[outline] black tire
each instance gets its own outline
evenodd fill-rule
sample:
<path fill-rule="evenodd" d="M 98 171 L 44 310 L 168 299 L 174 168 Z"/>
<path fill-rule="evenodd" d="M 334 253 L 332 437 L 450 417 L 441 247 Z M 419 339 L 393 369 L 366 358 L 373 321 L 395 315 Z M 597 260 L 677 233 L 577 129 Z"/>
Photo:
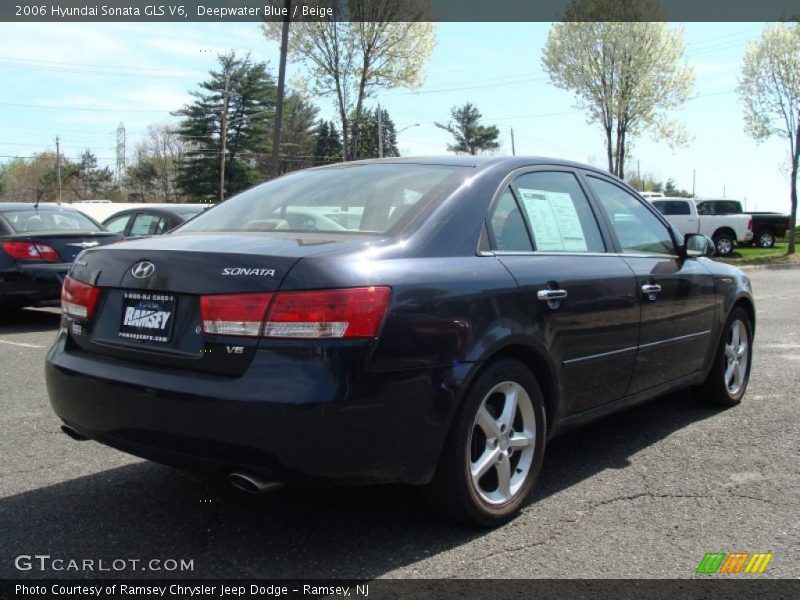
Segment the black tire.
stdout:
<path fill-rule="evenodd" d="M 726 232 L 719 232 L 714 235 L 713 239 L 716 249 L 716 253 L 720 256 L 730 256 L 734 250 L 735 241 L 732 235 Z"/>
<path fill-rule="evenodd" d="M 774 247 L 776 240 L 775 236 L 772 232 L 768 231 L 761 231 L 755 235 L 755 243 L 760 247 L 765 248 L 769 248 Z"/>
<path fill-rule="evenodd" d="M 736 307 L 730 314 L 725 324 L 714 358 L 714 363 L 705 382 L 697 388 L 697 393 L 707 402 L 716 406 L 731 407 L 739 404 L 746 391 L 749 379 L 752 362 L 753 334 L 751 321 L 746 311 L 740 307 Z M 741 381 L 738 387 L 732 389 L 728 382 L 726 372 L 730 365 L 727 347 L 731 347 L 734 323 L 740 323 L 746 336 L 746 351 L 745 364 L 741 376 Z"/>
<path fill-rule="evenodd" d="M 543 463 L 546 432 L 544 398 L 539 385 L 531 371 L 517 360 L 503 359 L 488 366 L 476 379 L 463 399 L 450 430 L 431 489 L 434 493 L 434 498 L 447 516 L 460 522 L 486 527 L 493 527 L 507 522 L 516 515 L 534 487 Z M 477 422 L 479 410 L 485 406 L 490 414 L 496 405 L 491 404 L 502 397 L 503 408 L 511 394 L 506 394 L 501 390 L 516 390 L 517 401 L 510 429 L 503 421 L 503 414 L 499 414 L 494 421 L 498 434 L 505 426 L 505 439 L 502 434 L 493 438 L 483 434 L 484 429 Z M 493 458 L 484 462 L 489 466 L 477 485 L 473 483 L 471 468 L 482 458 Z M 500 482 L 502 463 L 504 472 L 509 474 L 509 499 L 503 502 Z M 526 447 L 515 450 L 508 441 L 523 439 L 531 434 L 533 438 Z M 491 503 L 481 494 L 498 494 L 498 499 Z M 497 486 L 496 491 L 486 491 L 490 486 L 493 475 Z M 519 391 L 521 387 L 527 395 L 528 403 Z M 531 414 L 535 423 L 530 422 Z"/>

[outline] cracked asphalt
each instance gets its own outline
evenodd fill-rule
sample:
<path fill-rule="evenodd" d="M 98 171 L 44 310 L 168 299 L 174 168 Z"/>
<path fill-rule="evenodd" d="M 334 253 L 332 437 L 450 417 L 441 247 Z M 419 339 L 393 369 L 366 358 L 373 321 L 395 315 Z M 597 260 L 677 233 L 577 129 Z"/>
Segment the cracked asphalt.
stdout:
<path fill-rule="evenodd" d="M 43 359 L 59 322 L 55 309 L 28 310 L 0 319 L 0 577 L 93 577 L 95 572 L 16 571 L 13 558 L 21 554 L 44 554 L 63 559 L 192 559 L 195 571 L 179 574 L 191 577 L 337 578 L 517 578 L 689 578 L 706 552 L 762 551 L 775 554 L 765 576 L 800 578 L 800 435 L 798 401 L 800 382 L 800 312 L 797 298 L 800 270 L 751 270 L 758 313 L 752 381 L 742 405 L 728 410 L 709 409 L 689 392 L 675 394 L 603 420 L 552 441 L 537 490 L 519 518 L 492 532 L 450 524 L 431 512 L 414 488 L 390 487 L 317 491 L 287 490 L 260 497 L 241 495 L 221 482 L 140 460 L 92 442 L 74 442 L 61 433 L 48 404 L 43 376 Z M 163 571 L 122 571 L 111 575 L 146 577 L 170 576 Z"/>

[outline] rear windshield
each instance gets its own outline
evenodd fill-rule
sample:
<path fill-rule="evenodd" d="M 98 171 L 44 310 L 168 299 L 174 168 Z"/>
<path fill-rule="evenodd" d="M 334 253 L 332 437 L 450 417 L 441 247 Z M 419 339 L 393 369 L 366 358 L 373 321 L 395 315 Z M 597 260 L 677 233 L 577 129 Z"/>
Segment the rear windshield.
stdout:
<path fill-rule="evenodd" d="M 427 204 L 446 191 L 455 188 L 465 175 L 464 167 L 394 163 L 357 165 L 299 172 L 260 185 L 231 198 L 207 213 L 202 214 L 180 227 L 179 232 L 200 231 L 304 231 L 386 233 L 408 221 Z"/>
<path fill-rule="evenodd" d="M 0 213 L 10 224 L 13 230 L 17 233 L 48 231 L 66 231 L 70 230 L 91 231 L 101 231 L 100 227 L 89 218 L 77 211 L 67 209 L 58 211 L 54 210 L 39 210 L 33 208 L 9 211 L 4 211 Z"/>

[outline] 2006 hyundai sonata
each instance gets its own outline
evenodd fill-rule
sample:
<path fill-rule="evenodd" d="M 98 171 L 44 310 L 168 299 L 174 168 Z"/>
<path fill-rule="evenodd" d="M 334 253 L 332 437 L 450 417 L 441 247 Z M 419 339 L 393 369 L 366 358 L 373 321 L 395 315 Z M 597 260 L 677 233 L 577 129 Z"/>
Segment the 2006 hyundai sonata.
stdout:
<path fill-rule="evenodd" d="M 697 385 L 699 397 L 726 407 L 740 402 L 748 383 L 755 316 L 749 280 L 740 270 L 705 258 L 715 250 L 708 238 L 692 234 L 681 240 L 662 217 L 621 180 L 588 166 L 547 159 L 450 157 L 348 163 L 294 173 L 245 191 L 165 236 L 84 251 L 63 284 L 63 324 L 47 359 L 47 381 L 52 405 L 68 433 L 168 464 L 227 474 L 237 486 L 261 491 L 277 483 L 428 483 L 452 516 L 490 526 L 512 517 L 532 491 L 543 462 L 546 440 L 565 429 L 679 388 Z"/>

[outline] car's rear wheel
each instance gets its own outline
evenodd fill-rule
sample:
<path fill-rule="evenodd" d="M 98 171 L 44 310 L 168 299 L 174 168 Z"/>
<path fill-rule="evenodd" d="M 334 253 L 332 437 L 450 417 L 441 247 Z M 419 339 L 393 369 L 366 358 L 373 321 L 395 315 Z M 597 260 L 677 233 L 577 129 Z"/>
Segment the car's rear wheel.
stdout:
<path fill-rule="evenodd" d="M 726 232 L 716 233 L 713 239 L 717 254 L 721 256 L 728 256 L 732 254 L 734 249 L 734 240 L 732 235 Z"/>
<path fill-rule="evenodd" d="M 766 248 L 772 248 L 775 244 L 776 238 L 771 232 L 767 231 L 762 231 L 757 236 L 757 243 L 759 247 Z"/>
<path fill-rule="evenodd" d="M 752 342 L 753 338 L 751 321 L 746 311 L 740 307 L 736 307 L 731 313 L 726 323 L 724 331 L 715 355 L 714 364 L 706 380 L 698 390 L 704 399 L 713 404 L 720 406 L 734 406 L 740 403 L 748 385 L 752 359 Z"/>
<path fill-rule="evenodd" d="M 449 515 L 461 521 L 484 526 L 495 526 L 507 521 L 516 514 L 535 485 L 543 460 L 546 433 L 544 405 L 541 389 L 532 373 L 520 361 L 502 360 L 493 364 L 481 373 L 468 392 L 456 417 L 445 447 L 434 484 L 440 503 Z"/>

